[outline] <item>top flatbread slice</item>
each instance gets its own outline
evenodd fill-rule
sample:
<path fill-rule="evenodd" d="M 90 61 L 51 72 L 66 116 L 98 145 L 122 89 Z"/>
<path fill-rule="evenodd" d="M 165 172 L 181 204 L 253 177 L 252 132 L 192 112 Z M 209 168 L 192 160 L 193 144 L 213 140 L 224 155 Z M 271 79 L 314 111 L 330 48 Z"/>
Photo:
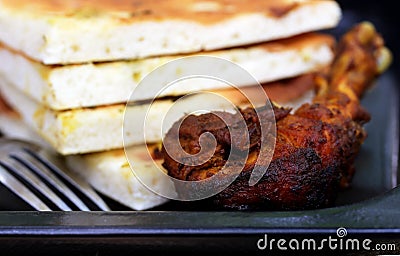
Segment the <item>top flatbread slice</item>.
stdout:
<path fill-rule="evenodd" d="M 34 59 L 47 64 L 64 64 L 125 59 L 137 59 L 152 56 L 177 54 L 197 52 L 203 50 L 212 50 L 279 39 L 307 32 L 336 27 L 341 17 L 341 7 L 333 0 L 229 0 L 214 0 L 208 1 L 182 0 L 121 0 L 117 1 L 109 0 L 39 0 L 35 1 L 25 0 L 0 0 L 0 41 Z"/>

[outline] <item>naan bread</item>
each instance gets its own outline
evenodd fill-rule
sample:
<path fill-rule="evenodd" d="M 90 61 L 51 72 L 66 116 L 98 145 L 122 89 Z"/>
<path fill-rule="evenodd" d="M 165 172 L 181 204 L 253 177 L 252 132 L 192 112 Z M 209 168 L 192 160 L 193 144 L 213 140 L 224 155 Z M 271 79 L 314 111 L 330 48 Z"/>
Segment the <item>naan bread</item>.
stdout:
<path fill-rule="evenodd" d="M 121 59 L 136 59 L 155 56 L 199 52 L 245 45 L 285 38 L 307 32 L 331 28 L 337 25 L 341 17 L 341 7 L 333 0 L 226 0 L 199 1 L 195 0 L 87 0 L 83 1 L 79 0 L 0 0 L 0 41 L 12 48 L 23 53 L 33 59 L 46 64 L 64 64 L 120 60 Z"/>

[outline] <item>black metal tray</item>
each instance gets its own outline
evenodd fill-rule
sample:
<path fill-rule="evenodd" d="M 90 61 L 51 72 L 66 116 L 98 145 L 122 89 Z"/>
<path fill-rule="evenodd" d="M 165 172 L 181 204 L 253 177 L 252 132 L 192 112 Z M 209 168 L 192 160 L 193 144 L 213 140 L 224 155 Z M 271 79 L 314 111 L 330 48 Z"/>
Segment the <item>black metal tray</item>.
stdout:
<path fill-rule="evenodd" d="M 354 1 L 339 1 L 344 11 L 343 19 L 337 28 L 329 32 L 339 35 L 343 33 L 354 23 L 364 20 L 371 20 L 383 35 L 394 55 L 394 63 L 386 73 L 377 80 L 375 85 L 365 96 L 362 103 L 372 115 L 372 119 L 366 126 L 368 137 L 357 159 L 355 176 L 350 189 L 340 193 L 336 207 L 309 211 L 268 212 L 264 211 L 251 212 L 194 210 L 185 208 L 177 202 L 171 202 L 151 210 L 143 211 L 132 211 L 108 200 L 115 211 L 109 212 L 53 212 L 15 211 L 0 211 L 0 252 L 29 254 L 64 252 L 79 254 L 109 254 L 120 251 L 139 252 L 159 252 L 192 250 L 191 254 L 210 252 L 260 252 L 255 245 L 265 234 L 274 235 L 278 238 L 285 235 L 295 237 L 304 236 L 308 237 L 334 235 L 339 227 L 345 227 L 349 235 L 367 236 L 371 238 L 395 240 L 399 251 L 400 231 L 400 189 L 398 180 L 399 122 L 399 75 L 395 72 L 399 69 L 397 48 L 400 43 L 395 35 L 394 15 L 390 16 L 390 4 L 385 5 L 385 1 L 376 2 L 365 1 L 358 7 Z M 0 190 L 0 204 L 11 199 L 5 199 L 4 190 Z"/>

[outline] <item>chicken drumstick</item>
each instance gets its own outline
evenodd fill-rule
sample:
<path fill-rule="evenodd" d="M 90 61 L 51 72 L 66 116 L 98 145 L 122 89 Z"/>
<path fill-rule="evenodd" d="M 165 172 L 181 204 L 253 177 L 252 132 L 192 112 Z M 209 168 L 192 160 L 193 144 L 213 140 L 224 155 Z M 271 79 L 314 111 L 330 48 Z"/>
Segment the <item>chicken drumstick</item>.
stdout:
<path fill-rule="evenodd" d="M 260 149 L 260 131 L 259 118 L 263 117 L 262 110 L 258 116 L 253 108 L 242 109 L 239 114 L 244 118 L 250 135 L 249 156 L 243 169 L 234 182 L 221 192 L 208 199 L 218 206 L 237 209 L 288 209 L 292 210 L 321 208 L 333 205 L 339 188 L 348 186 L 354 173 L 354 160 L 366 136 L 362 125 L 370 120 L 370 115 L 360 106 L 360 99 L 376 77 L 387 68 L 391 60 L 390 52 L 384 45 L 383 39 L 375 30 L 372 24 L 364 22 L 354 26 L 340 40 L 337 46 L 335 59 L 327 72 L 316 77 L 316 95 L 312 102 L 304 104 L 293 113 L 288 109 L 273 106 L 276 123 L 276 142 L 272 160 L 266 172 L 256 185 L 250 186 L 248 182 Z M 179 126 L 177 122 L 166 135 L 161 152 L 164 160 L 163 165 L 168 171 L 169 175 L 177 179 L 190 181 L 201 180 L 211 176 L 219 171 L 225 163 L 227 154 L 236 146 L 230 144 L 229 133 L 226 123 L 211 113 L 200 115 L 191 115 L 185 118 Z M 180 145 L 189 154 L 199 153 L 199 136 L 206 132 L 212 132 L 218 143 L 213 156 L 206 162 L 198 166 L 185 165 L 170 158 L 164 146 L 178 130 Z M 234 118 L 236 114 L 220 113 L 228 117 Z"/>

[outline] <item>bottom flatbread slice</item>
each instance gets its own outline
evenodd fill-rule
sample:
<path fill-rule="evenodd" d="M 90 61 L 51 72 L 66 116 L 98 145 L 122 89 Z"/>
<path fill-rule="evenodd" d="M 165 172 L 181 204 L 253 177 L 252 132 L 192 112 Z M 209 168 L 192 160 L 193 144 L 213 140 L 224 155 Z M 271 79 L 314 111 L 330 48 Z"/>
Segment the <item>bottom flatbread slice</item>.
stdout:
<path fill-rule="evenodd" d="M 123 149 L 83 155 L 68 156 L 65 161 L 72 171 L 83 177 L 96 190 L 107 197 L 126 207 L 136 210 L 147 210 L 165 203 L 169 200 L 156 194 L 145 187 L 136 177 L 131 170 L 126 159 Z M 36 133 L 25 125 L 15 113 L 0 108 L 0 130 L 8 137 L 17 138 L 34 142 L 44 147 L 48 150 L 55 150 Z M 160 188 L 163 184 L 158 179 L 152 179 L 152 185 Z M 138 169 L 141 177 L 146 177 L 146 169 Z"/>

